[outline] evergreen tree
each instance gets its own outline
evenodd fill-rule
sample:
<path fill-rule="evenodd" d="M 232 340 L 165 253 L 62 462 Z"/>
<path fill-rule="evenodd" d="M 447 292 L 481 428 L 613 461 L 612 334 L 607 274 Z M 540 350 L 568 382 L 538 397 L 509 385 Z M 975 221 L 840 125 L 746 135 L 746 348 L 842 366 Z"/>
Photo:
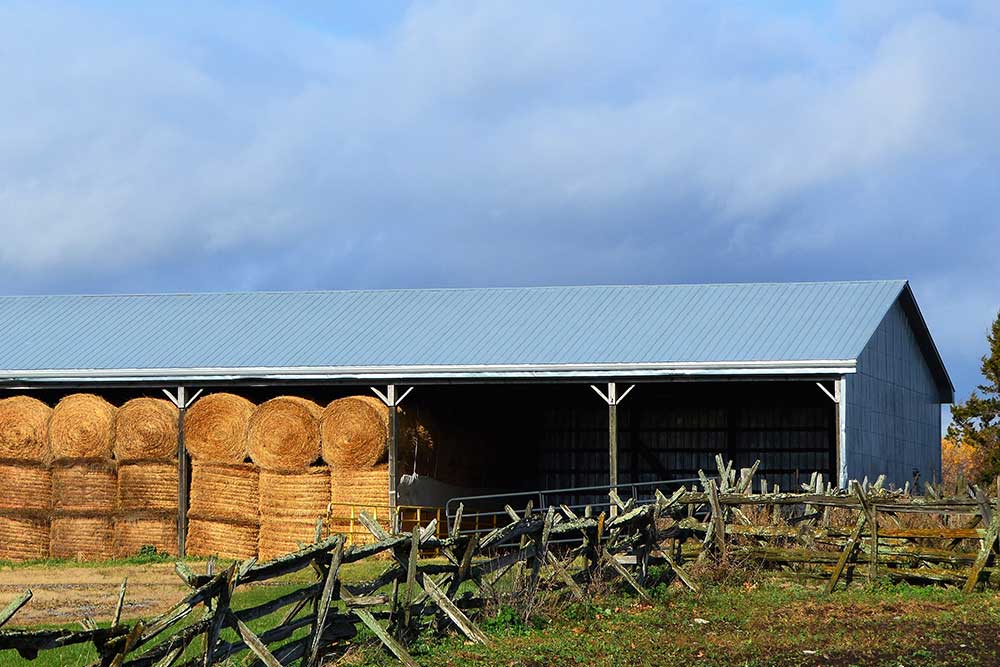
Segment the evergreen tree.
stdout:
<path fill-rule="evenodd" d="M 987 337 L 990 352 L 982 358 L 981 371 L 985 381 L 974 390 L 966 402 L 953 405 L 951 411 L 953 420 L 948 430 L 949 438 L 975 448 L 984 464 L 980 481 L 990 481 L 1000 473 L 1000 312 Z"/>

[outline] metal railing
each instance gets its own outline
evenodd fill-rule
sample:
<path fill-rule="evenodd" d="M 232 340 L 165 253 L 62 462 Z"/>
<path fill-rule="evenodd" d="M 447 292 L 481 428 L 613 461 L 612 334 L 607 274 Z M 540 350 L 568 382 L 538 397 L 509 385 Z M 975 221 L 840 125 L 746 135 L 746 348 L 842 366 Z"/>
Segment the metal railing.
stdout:
<path fill-rule="evenodd" d="M 545 511 L 551 504 L 558 507 L 564 505 L 575 512 L 582 513 L 588 505 L 594 512 L 611 511 L 610 492 L 612 485 L 593 486 L 525 491 L 456 497 L 448 500 L 445 508 L 448 530 L 453 531 L 458 505 L 463 505 L 461 525 L 457 527 L 459 534 L 486 533 L 511 521 L 504 506 L 509 505 L 518 511 L 522 511 L 530 500 L 534 510 Z M 634 499 L 637 505 L 649 504 L 655 501 L 655 493 L 657 489 L 665 493 L 683 485 L 700 483 L 698 477 L 630 483 L 619 483 L 614 487 L 622 500 Z"/>

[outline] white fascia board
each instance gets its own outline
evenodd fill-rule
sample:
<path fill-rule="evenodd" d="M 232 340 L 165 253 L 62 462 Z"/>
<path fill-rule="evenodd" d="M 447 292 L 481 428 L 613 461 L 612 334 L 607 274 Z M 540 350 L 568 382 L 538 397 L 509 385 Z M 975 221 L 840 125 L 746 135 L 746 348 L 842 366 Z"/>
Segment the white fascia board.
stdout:
<path fill-rule="evenodd" d="M 0 379 L 30 382 L 36 381 L 53 382 L 149 381 L 159 380 L 187 382 L 266 379 L 283 380 L 370 380 L 501 379 L 635 377 L 804 375 L 809 376 L 837 376 L 855 372 L 856 362 L 852 360 L 765 361 L 578 364 L 462 365 L 320 367 L 250 367 L 123 369 L 53 369 L 0 371 Z"/>

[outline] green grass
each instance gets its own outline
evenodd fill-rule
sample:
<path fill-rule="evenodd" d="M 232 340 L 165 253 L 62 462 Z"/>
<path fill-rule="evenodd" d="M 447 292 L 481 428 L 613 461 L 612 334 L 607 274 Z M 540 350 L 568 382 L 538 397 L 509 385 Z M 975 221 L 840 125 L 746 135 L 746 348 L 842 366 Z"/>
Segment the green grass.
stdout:
<path fill-rule="evenodd" d="M 855 585 L 825 597 L 818 587 L 774 579 L 709 584 L 697 595 L 675 585 L 655 587 L 653 603 L 645 604 L 628 595 L 613 592 L 588 604 L 551 603 L 543 606 L 525 623 L 515 610 L 503 607 L 478 621 L 494 642 L 489 648 L 473 645 L 458 636 L 434 637 L 428 633 L 412 644 L 411 651 L 419 664 L 452 667 L 586 665 L 590 667 L 633 665 L 730 667 L 811 667 L 815 665 L 894 667 L 938 667 L 1000 664 L 1000 595 L 991 592 L 964 596 L 958 590 L 904 585 Z M 239 589 L 233 603 L 237 609 L 252 606 L 289 592 L 314 576 L 308 569 L 274 584 Z M 362 630 L 357 639 L 367 641 L 344 660 L 344 664 L 375 667 L 400 664 Z M 92 649 L 72 647 L 48 653 L 32 664 L 42 667 L 79 667 L 96 658 Z M 344 566 L 344 579 L 357 581 L 372 578 L 387 565 L 384 561 Z M 278 619 L 277 614 L 250 624 L 257 633 L 273 626 Z M 21 664 L 2 655 L 0 666 Z M 227 629 L 223 637 L 231 641 L 235 636 Z M 191 622 L 201 617 L 201 609 L 190 617 Z"/>
<path fill-rule="evenodd" d="M 154 547 L 143 547 L 137 554 L 123 558 L 99 561 L 81 561 L 69 559 L 42 559 L 16 562 L 0 560 L 0 570 L 11 569 L 9 570 L 25 569 L 37 567 L 58 568 L 63 567 L 110 568 L 121 566 L 176 562 L 177 558 L 166 553 L 157 551 Z M 206 562 L 208 558 L 190 558 L 185 561 L 194 564 Z"/>
<path fill-rule="evenodd" d="M 497 618 L 480 621 L 495 643 L 490 647 L 473 646 L 459 637 L 422 641 L 411 648 L 419 664 L 461 667 L 512 665 L 531 667 L 572 665 L 603 666 L 681 666 L 810 667 L 814 665 L 897 667 L 932 667 L 1000 664 L 1000 596 L 983 593 L 965 597 L 955 590 L 908 586 L 858 587 L 826 597 L 815 588 L 769 580 L 758 585 L 715 585 L 697 595 L 675 587 L 658 591 L 652 604 L 642 604 L 630 597 L 610 596 L 589 605 L 564 606 L 548 617 L 543 614 L 528 623 L 520 623 L 514 614 L 502 610 Z M 379 647 L 368 646 L 353 664 L 375 666 L 398 664 Z"/>
<path fill-rule="evenodd" d="M 252 585 L 237 589 L 233 599 L 233 610 L 238 610 L 256 606 L 284 595 L 315 581 L 315 574 L 309 567 L 263 585 Z M 90 644 L 70 646 L 41 653 L 36 660 L 27 664 L 33 667 L 85 667 L 97 659 L 97 652 Z M 341 580 L 348 582 L 364 581 L 373 578 L 388 565 L 388 561 L 367 561 L 345 565 L 341 569 Z M 249 627 L 258 634 L 275 626 L 289 609 L 285 608 L 266 617 L 250 622 Z M 0 667 L 26 664 L 15 652 L 0 652 Z M 161 561 L 155 559 L 136 562 L 137 556 L 129 559 L 104 562 L 100 567 L 111 567 L 122 564 L 142 564 Z M 204 607 L 197 609 L 181 622 L 178 628 L 200 620 L 204 613 Z M 202 642 L 196 641 L 186 652 L 181 661 L 198 654 Z M 238 638 L 232 629 L 225 628 L 220 638 L 226 641 L 233 641 Z M 299 639 L 308 632 L 308 628 L 301 628 L 288 641 Z M 57 565 L 82 565 L 82 563 L 56 561 Z M 36 626 L 32 629 L 63 627 L 59 626 Z M 233 660 L 232 664 L 241 664 L 242 656 Z M 101 627 L 108 627 L 109 622 L 97 623 Z M 220 560 L 220 566 L 228 565 Z M 299 616 L 309 611 L 303 610 Z"/>

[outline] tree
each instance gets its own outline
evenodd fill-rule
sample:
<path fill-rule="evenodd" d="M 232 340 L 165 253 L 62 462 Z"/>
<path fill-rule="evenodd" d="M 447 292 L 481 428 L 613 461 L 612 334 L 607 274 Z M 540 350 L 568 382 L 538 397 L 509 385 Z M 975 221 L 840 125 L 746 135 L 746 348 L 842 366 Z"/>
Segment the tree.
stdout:
<path fill-rule="evenodd" d="M 948 430 L 948 438 L 974 448 L 982 462 L 979 481 L 988 481 L 1000 474 L 1000 312 L 987 337 L 990 352 L 982 358 L 981 371 L 985 381 L 976 388 L 965 402 L 953 405 L 951 411 L 953 421 Z"/>
<path fill-rule="evenodd" d="M 960 441 L 945 438 L 941 440 L 942 452 L 942 479 L 946 492 L 951 492 L 955 490 L 960 477 L 971 483 L 981 480 L 984 476 L 984 463 L 980 450 Z"/>

